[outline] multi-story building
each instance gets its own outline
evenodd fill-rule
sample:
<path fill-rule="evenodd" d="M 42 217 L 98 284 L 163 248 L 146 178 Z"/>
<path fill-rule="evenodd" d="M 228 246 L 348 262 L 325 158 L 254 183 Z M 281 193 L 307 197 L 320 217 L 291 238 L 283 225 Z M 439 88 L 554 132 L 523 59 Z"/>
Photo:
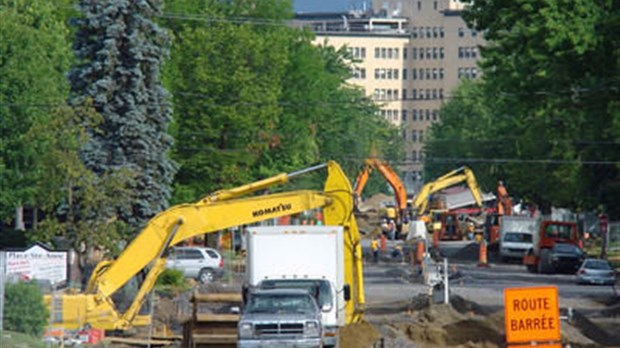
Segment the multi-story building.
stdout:
<path fill-rule="evenodd" d="M 451 92 L 463 78 L 477 78 L 480 74 L 476 63 L 479 58 L 479 46 L 485 44 L 481 34 L 467 27 L 461 16 L 463 4 L 454 0 L 374 0 L 373 9 L 345 13 L 297 14 L 295 23 L 310 28 L 316 33 L 316 44 L 327 44 L 338 48 L 346 45 L 357 62 L 353 67 L 353 77 L 349 82 L 360 87 L 381 106 L 381 116 L 401 127 L 406 146 L 406 156 L 398 166 L 409 192 L 421 183 L 424 161 L 424 145 L 430 126 L 440 119 L 439 111 L 442 104 L 450 98 Z"/>

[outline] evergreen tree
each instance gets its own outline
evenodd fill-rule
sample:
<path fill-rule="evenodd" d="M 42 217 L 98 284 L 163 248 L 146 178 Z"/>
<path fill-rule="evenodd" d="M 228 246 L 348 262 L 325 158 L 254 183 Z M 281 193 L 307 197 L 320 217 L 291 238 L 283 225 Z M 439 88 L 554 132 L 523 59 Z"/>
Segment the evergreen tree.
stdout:
<path fill-rule="evenodd" d="M 134 227 L 138 227 L 155 214 L 167 207 L 171 186 L 177 165 L 167 156 L 173 139 L 166 133 L 172 112 L 167 92 L 160 83 L 159 70 L 169 51 L 169 40 L 165 31 L 151 19 L 162 11 L 162 0 L 80 0 L 79 7 L 83 16 L 75 21 L 78 27 L 74 49 L 79 63 L 69 74 L 74 104 L 91 98 L 94 108 L 103 116 L 103 121 L 98 127 L 89 129 L 90 139 L 81 152 L 82 158 L 88 168 L 101 175 L 120 169 L 128 169 L 134 173 L 135 184 L 133 188 L 135 195 L 131 209 L 119 211 L 121 218 Z"/>

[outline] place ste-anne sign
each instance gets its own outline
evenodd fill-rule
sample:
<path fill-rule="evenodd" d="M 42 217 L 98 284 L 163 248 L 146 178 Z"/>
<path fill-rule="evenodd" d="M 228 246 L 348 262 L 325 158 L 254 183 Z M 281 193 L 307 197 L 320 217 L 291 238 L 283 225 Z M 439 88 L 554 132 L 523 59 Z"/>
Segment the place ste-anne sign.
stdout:
<path fill-rule="evenodd" d="M 67 281 L 67 263 L 68 251 L 51 251 L 36 243 L 35 245 L 23 251 L 4 251 L 5 255 L 5 273 L 8 277 L 13 276 L 25 280 L 35 279 L 48 280 L 53 284 L 58 284 Z"/>
<path fill-rule="evenodd" d="M 561 337 L 560 331 L 559 310 L 558 291 L 557 287 L 551 286 L 543 287 L 509 288 L 504 289 L 505 319 L 506 339 L 507 343 L 541 342 L 560 341 Z M 552 348 L 556 345 L 548 345 Z"/>

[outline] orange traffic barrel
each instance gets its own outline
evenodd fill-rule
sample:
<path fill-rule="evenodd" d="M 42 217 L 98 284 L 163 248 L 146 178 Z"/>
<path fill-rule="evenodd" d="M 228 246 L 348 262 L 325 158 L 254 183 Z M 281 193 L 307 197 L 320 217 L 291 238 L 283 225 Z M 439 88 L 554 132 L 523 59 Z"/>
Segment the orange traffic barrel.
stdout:
<path fill-rule="evenodd" d="M 479 244 L 479 261 L 478 266 L 481 267 L 488 267 L 487 250 L 487 244 L 485 240 L 482 240 Z"/>

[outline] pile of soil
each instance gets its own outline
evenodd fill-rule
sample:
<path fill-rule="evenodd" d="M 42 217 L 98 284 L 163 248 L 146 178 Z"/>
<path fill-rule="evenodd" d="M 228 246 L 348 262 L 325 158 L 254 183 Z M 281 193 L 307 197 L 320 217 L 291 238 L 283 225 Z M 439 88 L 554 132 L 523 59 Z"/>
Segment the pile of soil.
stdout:
<path fill-rule="evenodd" d="M 381 193 L 371 196 L 362 202 L 357 207 L 357 211 L 355 215 L 360 232 L 367 236 L 380 233 L 380 225 L 381 221 L 380 216 L 381 202 L 388 201 L 392 201 L 393 197 Z"/>
<path fill-rule="evenodd" d="M 358 347 L 372 347 L 376 341 L 377 341 L 381 338 L 381 334 L 376 327 L 367 322 L 359 323 L 348 325 L 340 330 L 340 347 L 344 348 L 351 347 L 351 348 Z"/>

